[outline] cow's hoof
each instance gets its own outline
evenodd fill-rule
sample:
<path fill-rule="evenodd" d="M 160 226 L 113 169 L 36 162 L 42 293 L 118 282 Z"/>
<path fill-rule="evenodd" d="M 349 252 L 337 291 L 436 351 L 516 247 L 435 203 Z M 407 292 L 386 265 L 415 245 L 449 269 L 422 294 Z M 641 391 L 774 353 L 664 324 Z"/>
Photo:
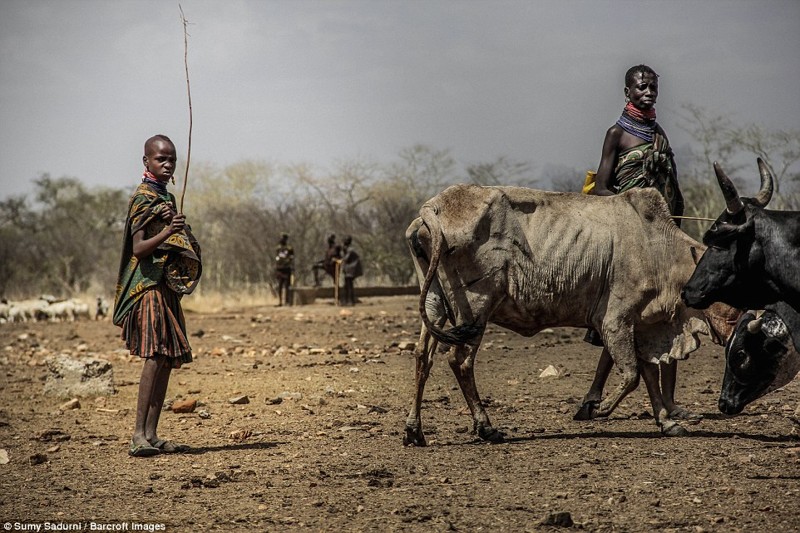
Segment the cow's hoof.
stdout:
<path fill-rule="evenodd" d="M 600 401 L 598 400 L 588 400 L 583 403 L 573 417 L 573 420 L 582 421 L 591 420 L 595 418 L 598 405 L 599 407 Z"/>
<path fill-rule="evenodd" d="M 503 433 L 494 428 L 490 426 L 482 426 L 478 428 L 478 436 L 483 440 L 493 444 L 500 443 L 504 442 L 504 437 Z"/>
<path fill-rule="evenodd" d="M 673 437 L 684 437 L 690 435 L 690 432 L 679 424 L 674 423 L 672 424 L 663 426 L 661 431 L 664 436 Z"/>
<path fill-rule="evenodd" d="M 404 446 L 424 447 L 428 445 L 425 439 L 424 435 L 421 430 L 417 430 L 410 428 L 406 428 L 406 432 L 403 441 Z"/>

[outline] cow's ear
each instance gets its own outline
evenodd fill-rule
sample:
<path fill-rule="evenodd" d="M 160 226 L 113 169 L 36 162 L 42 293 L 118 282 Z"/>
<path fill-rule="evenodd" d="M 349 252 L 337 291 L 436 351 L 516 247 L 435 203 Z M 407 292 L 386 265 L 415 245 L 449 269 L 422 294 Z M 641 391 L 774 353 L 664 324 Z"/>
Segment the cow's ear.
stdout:
<path fill-rule="evenodd" d="M 692 246 L 691 245 L 690 249 L 693 261 L 696 266 L 699 262 L 701 256 L 698 251 L 696 247 Z"/>

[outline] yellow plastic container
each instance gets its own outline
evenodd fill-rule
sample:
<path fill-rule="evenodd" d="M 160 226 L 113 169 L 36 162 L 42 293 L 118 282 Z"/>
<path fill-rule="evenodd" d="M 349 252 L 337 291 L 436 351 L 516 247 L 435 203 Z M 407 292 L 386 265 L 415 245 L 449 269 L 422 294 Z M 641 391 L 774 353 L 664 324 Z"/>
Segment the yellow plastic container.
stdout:
<path fill-rule="evenodd" d="M 585 181 L 582 190 L 582 194 L 590 194 L 595 186 L 595 180 L 596 172 L 591 170 L 586 172 Z"/>

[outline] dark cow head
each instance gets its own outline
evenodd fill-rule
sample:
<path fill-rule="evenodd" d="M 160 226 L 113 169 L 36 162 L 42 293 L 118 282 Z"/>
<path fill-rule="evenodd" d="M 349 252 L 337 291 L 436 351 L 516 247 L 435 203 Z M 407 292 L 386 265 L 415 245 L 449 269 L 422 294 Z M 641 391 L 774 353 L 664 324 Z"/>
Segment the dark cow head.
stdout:
<path fill-rule="evenodd" d="M 774 189 L 774 179 L 766 164 L 759 157 L 758 162 L 761 178 L 761 189 L 754 198 L 740 198 L 735 187 L 718 163 L 714 162 L 714 170 L 726 201 L 726 208 L 703 237 L 703 241 L 708 247 L 682 292 L 682 296 L 687 305 L 697 308 L 707 308 L 712 302 L 720 301 L 739 308 L 759 308 L 778 300 L 777 291 L 764 279 L 763 272 L 764 255 L 760 245 L 755 237 L 755 226 L 753 217 L 769 203 Z"/>
<path fill-rule="evenodd" d="M 723 413 L 731 415 L 740 413 L 746 405 L 758 398 L 785 385 L 792 380 L 800 369 L 800 358 L 786 324 L 780 314 L 770 309 L 765 311 L 762 317 L 757 319 L 753 312 L 747 312 L 740 319 L 726 347 L 726 367 L 719 402 L 719 408 Z"/>

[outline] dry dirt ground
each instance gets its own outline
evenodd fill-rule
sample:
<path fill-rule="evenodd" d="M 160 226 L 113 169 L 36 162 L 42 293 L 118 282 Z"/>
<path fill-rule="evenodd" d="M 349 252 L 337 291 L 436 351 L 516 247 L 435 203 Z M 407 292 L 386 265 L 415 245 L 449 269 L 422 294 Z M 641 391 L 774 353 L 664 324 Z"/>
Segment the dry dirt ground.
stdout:
<path fill-rule="evenodd" d="M 45 522 L 89 528 L 110 525 L 130 531 L 138 524 L 163 524 L 167 531 L 276 531 L 285 529 L 359 531 L 543 531 L 556 529 L 542 522 L 556 513 L 569 513 L 574 529 L 589 531 L 797 531 L 800 527 L 800 447 L 793 418 L 800 401 L 800 381 L 751 404 L 740 417 L 724 417 L 715 408 L 725 361 L 721 347 L 705 346 L 680 365 L 678 400 L 706 417 L 684 438 L 661 438 L 651 417 L 643 384 L 607 420 L 573 422 L 572 415 L 589 385 L 599 352 L 581 340 L 583 331 L 562 328 L 528 339 L 494 328 L 487 333 L 476 368 L 477 382 L 493 422 L 508 435 L 507 443 L 492 445 L 475 440 L 463 398 L 443 355 L 439 355 L 426 391 L 423 416 L 429 447 L 403 448 L 403 426 L 413 394 L 414 355 L 397 345 L 418 340 L 415 297 L 370 298 L 344 312 L 325 300 L 310 306 L 230 308 L 214 313 L 186 313 L 196 361 L 173 373 L 167 399 L 197 399 L 198 407 L 190 414 L 162 413 L 160 435 L 193 446 L 192 453 L 141 459 L 127 456 L 141 363 L 125 354 L 116 328 L 108 322 L 0 324 L 0 447 L 9 458 L 0 468 L 0 521 L 16 530 Z M 60 411 L 63 400 L 43 395 L 46 356 L 59 353 L 105 358 L 113 363 L 117 395 L 80 399 L 80 409 Z M 561 369 L 561 378 L 538 377 L 549 364 Z M 247 395 L 249 404 L 231 404 L 230 398 Z"/>

